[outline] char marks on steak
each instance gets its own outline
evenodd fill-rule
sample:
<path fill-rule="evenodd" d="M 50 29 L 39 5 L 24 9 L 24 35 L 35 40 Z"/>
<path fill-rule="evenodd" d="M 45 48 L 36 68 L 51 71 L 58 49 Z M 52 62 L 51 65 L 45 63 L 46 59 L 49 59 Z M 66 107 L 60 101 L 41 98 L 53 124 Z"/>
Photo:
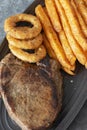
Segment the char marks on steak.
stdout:
<path fill-rule="evenodd" d="M 43 61 L 37 64 L 38 65 L 34 64 L 25 63 L 19 60 L 14 56 L 10 53 L 1 61 L 0 66 L 0 89 L 2 98 L 4 102 L 6 108 L 11 118 L 24 130 L 35 130 L 44 129 L 50 126 L 53 122 L 57 116 L 60 111 L 61 107 L 62 97 L 62 79 L 59 68 L 60 65 L 54 60 L 50 59 L 46 57 Z"/>

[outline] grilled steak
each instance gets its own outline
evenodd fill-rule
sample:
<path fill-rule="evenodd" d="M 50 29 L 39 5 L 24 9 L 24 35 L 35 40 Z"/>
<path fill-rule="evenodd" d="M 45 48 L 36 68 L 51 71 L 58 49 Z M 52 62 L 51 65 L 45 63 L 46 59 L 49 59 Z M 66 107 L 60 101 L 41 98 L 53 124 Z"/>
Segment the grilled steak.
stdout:
<path fill-rule="evenodd" d="M 59 64 L 54 60 L 47 58 L 46 58 L 42 61 L 36 65 L 37 64 L 33 64 L 25 63 L 19 60 L 14 56 L 10 53 L 1 61 L 0 66 L 0 89 L 2 98 L 4 102 L 6 108 L 11 118 L 24 130 L 36 130 L 45 129 L 50 126 L 57 116 L 60 111 L 61 107 L 62 97 L 62 78 L 59 69 Z"/>

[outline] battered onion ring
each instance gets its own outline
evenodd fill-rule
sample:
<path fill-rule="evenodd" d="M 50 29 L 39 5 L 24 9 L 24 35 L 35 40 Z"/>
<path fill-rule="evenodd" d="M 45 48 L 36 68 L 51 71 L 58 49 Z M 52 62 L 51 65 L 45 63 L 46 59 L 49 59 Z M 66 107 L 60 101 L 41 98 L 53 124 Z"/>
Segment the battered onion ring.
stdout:
<path fill-rule="evenodd" d="M 26 40 L 22 40 L 16 39 L 11 36 L 7 34 L 7 36 L 6 37 L 9 43 L 10 44 L 18 48 L 25 49 L 37 49 L 42 43 L 43 39 L 42 34 L 40 34 L 33 39 Z"/>
<path fill-rule="evenodd" d="M 44 46 L 43 45 L 39 45 L 41 46 L 36 50 L 35 49 L 35 53 L 31 54 L 20 49 L 14 46 L 9 44 L 9 47 L 11 51 L 13 54 L 14 55 L 21 60 L 24 61 L 28 62 L 33 63 L 37 62 L 44 58 L 46 55 L 46 50 Z"/>
<path fill-rule="evenodd" d="M 38 18 L 37 17 L 30 14 L 17 14 L 19 15 L 12 16 L 6 19 L 5 21 L 5 25 L 4 26 L 5 32 L 6 32 L 13 37 L 19 39 L 30 39 L 36 37 L 41 31 L 42 27 L 40 22 Z M 21 27 L 17 27 L 16 24 L 18 22 L 22 22 L 20 21 L 25 21 L 30 23 L 34 26 L 31 28 L 27 26 Z"/>

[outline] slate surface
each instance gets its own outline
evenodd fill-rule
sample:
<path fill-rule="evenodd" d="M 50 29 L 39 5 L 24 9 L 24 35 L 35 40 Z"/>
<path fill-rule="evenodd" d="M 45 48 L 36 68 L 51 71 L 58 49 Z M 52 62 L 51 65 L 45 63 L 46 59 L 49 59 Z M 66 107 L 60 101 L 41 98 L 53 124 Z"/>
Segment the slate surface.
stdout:
<path fill-rule="evenodd" d="M 80 111 L 76 118 L 75 119 L 67 130 L 87 130 L 87 101 L 86 101 L 83 107 Z"/>

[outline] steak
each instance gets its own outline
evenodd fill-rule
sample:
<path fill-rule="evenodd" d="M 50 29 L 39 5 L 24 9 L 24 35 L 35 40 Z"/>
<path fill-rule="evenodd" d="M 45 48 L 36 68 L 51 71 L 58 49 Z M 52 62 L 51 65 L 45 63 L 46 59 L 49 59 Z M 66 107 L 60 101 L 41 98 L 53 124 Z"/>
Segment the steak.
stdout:
<path fill-rule="evenodd" d="M 44 129 L 44 130 L 52 124 L 56 118 L 61 109 L 62 101 L 62 79 L 60 71 L 60 66 L 56 61 L 51 59 L 48 57 L 47 57 L 36 65 L 37 64 L 31 64 L 23 62 L 18 59 L 10 53 L 9 54 L 5 56 L 5 57 L 0 63 L 0 90 L 2 98 L 4 102 L 6 108 L 10 116 L 22 129 L 23 130 L 39 130 Z"/>

